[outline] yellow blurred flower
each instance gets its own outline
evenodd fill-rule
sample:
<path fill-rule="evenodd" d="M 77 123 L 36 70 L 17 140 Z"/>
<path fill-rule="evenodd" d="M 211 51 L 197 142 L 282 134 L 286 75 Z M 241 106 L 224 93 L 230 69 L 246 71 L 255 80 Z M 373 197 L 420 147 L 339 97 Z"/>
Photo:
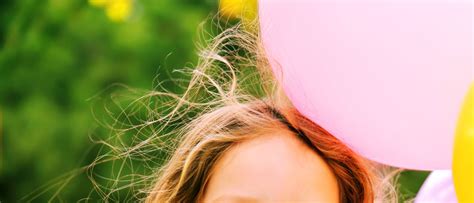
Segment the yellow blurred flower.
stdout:
<path fill-rule="evenodd" d="M 108 18 L 113 21 L 118 22 L 122 22 L 126 20 L 130 17 L 131 14 L 133 9 L 133 0 L 88 0 L 90 5 L 98 7 L 103 7 Z"/>
<path fill-rule="evenodd" d="M 256 18 L 257 14 L 257 0 L 220 0 L 219 3 L 219 11 L 221 16 L 224 17 L 234 19 L 241 19 L 245 22 L 248 21 L 252 21 Z"/>
<path fill-rule="evenodd" d="M 132 0 L 114 0 L 109 2 L 106 6 L 106 15 L 113 21 L 118 22 L 122 22 L 126 20 L 131 14 L 133 4 Z"/>

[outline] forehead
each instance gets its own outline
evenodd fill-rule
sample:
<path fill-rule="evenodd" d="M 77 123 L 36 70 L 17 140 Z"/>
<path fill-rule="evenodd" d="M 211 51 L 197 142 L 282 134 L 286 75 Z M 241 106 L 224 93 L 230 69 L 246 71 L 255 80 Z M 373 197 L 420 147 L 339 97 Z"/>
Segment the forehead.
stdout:
<path fill-rule="evenodd" d="M 230 202 L 250 202 L 273 201 L 310 201 L 337 202 L 339 195 L 337 181 L 334 175 L 329 167 L 321 157 L 307 146 L 294 135 L 286 133 L 280 134 L 267 134 L 238 144 L 230 148 L 216 164 L 205 192 L 205 201 Z"/>

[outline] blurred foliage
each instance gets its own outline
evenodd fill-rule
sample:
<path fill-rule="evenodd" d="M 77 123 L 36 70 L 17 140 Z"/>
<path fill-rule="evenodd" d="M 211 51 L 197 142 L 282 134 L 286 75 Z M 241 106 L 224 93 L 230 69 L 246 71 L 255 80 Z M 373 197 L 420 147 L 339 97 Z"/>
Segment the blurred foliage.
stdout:
<path fill-rule="evenodd" d="M 125 84 L 133 88 L 150 89 L 156 88 L 153 84 L 164 81 L 160 87 L 177 93 L 183 88 L 170 79 L 184 77 L 172 70 L 186 66 L 197 61 L 195 42 L 199 33 L 199 25 L 209 17 L 213 17 L 219 5 L 217 0 L 163 0 L 155 1 L 133 0 L 93 0 L 73 1 L 55 0 L 35 1 L 17 0 L 2 0 L 0 4 L 0 153 L 0 202 L 14 202 L 34 191 L 47 191 L 46 195 L 36 192 L 32 196 L 39 202 L 47 201 L 62 185 L 69 176 L 60 176 L 93 161 L 100 150 L 92 145 L 89 137 L 106 137 L 111 132 L 98 125 L 98 120 L 102 120 L 108 112 L 90 112 L 97 106 L 105 105 L 93 103 L 98 98 L 105 97 L 118 90 L 113 84 Z M 66 189 L 53 200 L 71 202 L 87 197 L 101 197 L 89 194 L 93 186 L 85 173 L 84 174 L 68 182 Z M 426 175 L 413 172 L 400 178 L 404 186 L 402 191 L 412 197 Z M 40 188 L 47 182 L 54 181 L 57 176 L 60 181 L 66 179 L 58 184 L 48 184 L 54 189 Z M 220 7 L 242 6 L 232 1 L 222 1 Z M 104 171 L 113 170 L 111 165 L 98 169 Z M 228 18 L 234 15 L 233 11 L 228 10 Z M 131 194 L 117 194 L 121 197 L 127 197 Z M 254 8 L 256 0 L 249 0 Z"/>
<path fill-rule="evenodd" d="M 122 14 L 110 14 L 110 11 L 94 6 L 87 1 L 69 1 L 57 0 L 35 1 L 10 1 L 0 2 L 0 113 L 3 119 L 4 129 L 2 135 L 0 179 L 1 183 L 0 201 L 13 202 L 61 174 L 68 172 L 94 159 L 98 155 L 89 152 L 92 144 L 88 137 L 92 134 L 106 134 L 106 130 L 96 129 L 97 123 L 91 112 L 94 104 L 88 99 L 96 95 L 108 95 L 111 84 L 120 83 L 136 88 L 152 89 L 153 81 L 164 81 L 175 75 L 171 70 L 185 66 L 189 62 L 196 62 L 195 41 L 198 35 L 198 26 L 211 15 L 216 13 L 217 1 L 186 0 L 134 1 L 128 19 L 118 20 Z M 91 186 L 85 178 L 73 181 L 74 191 L 61 198 L 69 202 L 88 196 Z M 178 87 L 170 83 L 166 88 L 176 92 Z"/>
<path fill-rule="evenodd" d="M 417 193 L 422 185 L 424 181 L 428 176 L 430 172 L 422 171 L 414 171 L 408 170 L 402 172 L 398 180 L 399 188 L 399 202 L 404 202 L 408 201 L 409 202 L 415 198 Z"/>

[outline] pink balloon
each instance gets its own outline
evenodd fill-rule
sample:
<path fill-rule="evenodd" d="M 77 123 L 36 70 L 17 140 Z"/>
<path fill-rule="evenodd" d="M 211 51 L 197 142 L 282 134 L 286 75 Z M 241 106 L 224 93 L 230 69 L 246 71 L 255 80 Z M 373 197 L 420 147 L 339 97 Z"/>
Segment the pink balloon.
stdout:
<path fill-rule="evenodd" d="M 460 107 L 474 75 L 473 56 L 473 22 L 472 1 L 468 0 L 377 0 L 366 1 L 320 0 L 260 0 L 259 5 L 260 25 L 265 48 L 277 77 L 281 80 L 286 92 L 296 107 L 304 114 L 343 141 L 357 152 L 370 159 L 386 164 L 403 168 L 428 170 L 437 169 L 449 169 L 451 165 L 453 138 Z"/>

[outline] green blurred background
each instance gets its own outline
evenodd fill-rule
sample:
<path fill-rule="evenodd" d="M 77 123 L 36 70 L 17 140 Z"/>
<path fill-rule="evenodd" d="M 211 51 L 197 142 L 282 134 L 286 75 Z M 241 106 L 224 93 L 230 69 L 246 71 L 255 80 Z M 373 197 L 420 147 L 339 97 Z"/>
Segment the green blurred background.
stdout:
<path fill-rule="evenodd" d="M 85 0 L 75 1 L 53 0 L 36 1 L 26 0 L 2 0 L 0 4 L 0 185 L 0 202 L 16 202 L 48 182 L 72 170 L 91 162 L 97 155 L 90 138 L 91 134 L 106 136 L 108 132 L 98 125 L 97 118 L 101 119 L 101 111 L 93 113 L 94 99 L 114 91 L 113 84 L 124 84 L 134 88 L 153 89 L 154 82 L 179 77 L 173 70 L 197 62 L 195 43 L 200 32 L 198 28 L 200 24 L 216 14 L 219 4 L 217 0 L 159 0 L 153 1 L 137 0 L 133 1 L 117 0 L 122 2 L 114 7 L 105 7 L 101 0 L 89 1 Z M 92 195 L 88 193 L 94 188 L 85 175 L 71 180 L 65 190 L 52 201 L 73 202 Z M 400 178 L 402 196 L 406 198 L 413 197 L 427 173 L 407 171 Z M 47 201 L 56 190 L 54 189 L 35 198 L 37 202 Z M 172 91 L 180 91 L 180 87 L 166 82 L 163 87 Z"/>

